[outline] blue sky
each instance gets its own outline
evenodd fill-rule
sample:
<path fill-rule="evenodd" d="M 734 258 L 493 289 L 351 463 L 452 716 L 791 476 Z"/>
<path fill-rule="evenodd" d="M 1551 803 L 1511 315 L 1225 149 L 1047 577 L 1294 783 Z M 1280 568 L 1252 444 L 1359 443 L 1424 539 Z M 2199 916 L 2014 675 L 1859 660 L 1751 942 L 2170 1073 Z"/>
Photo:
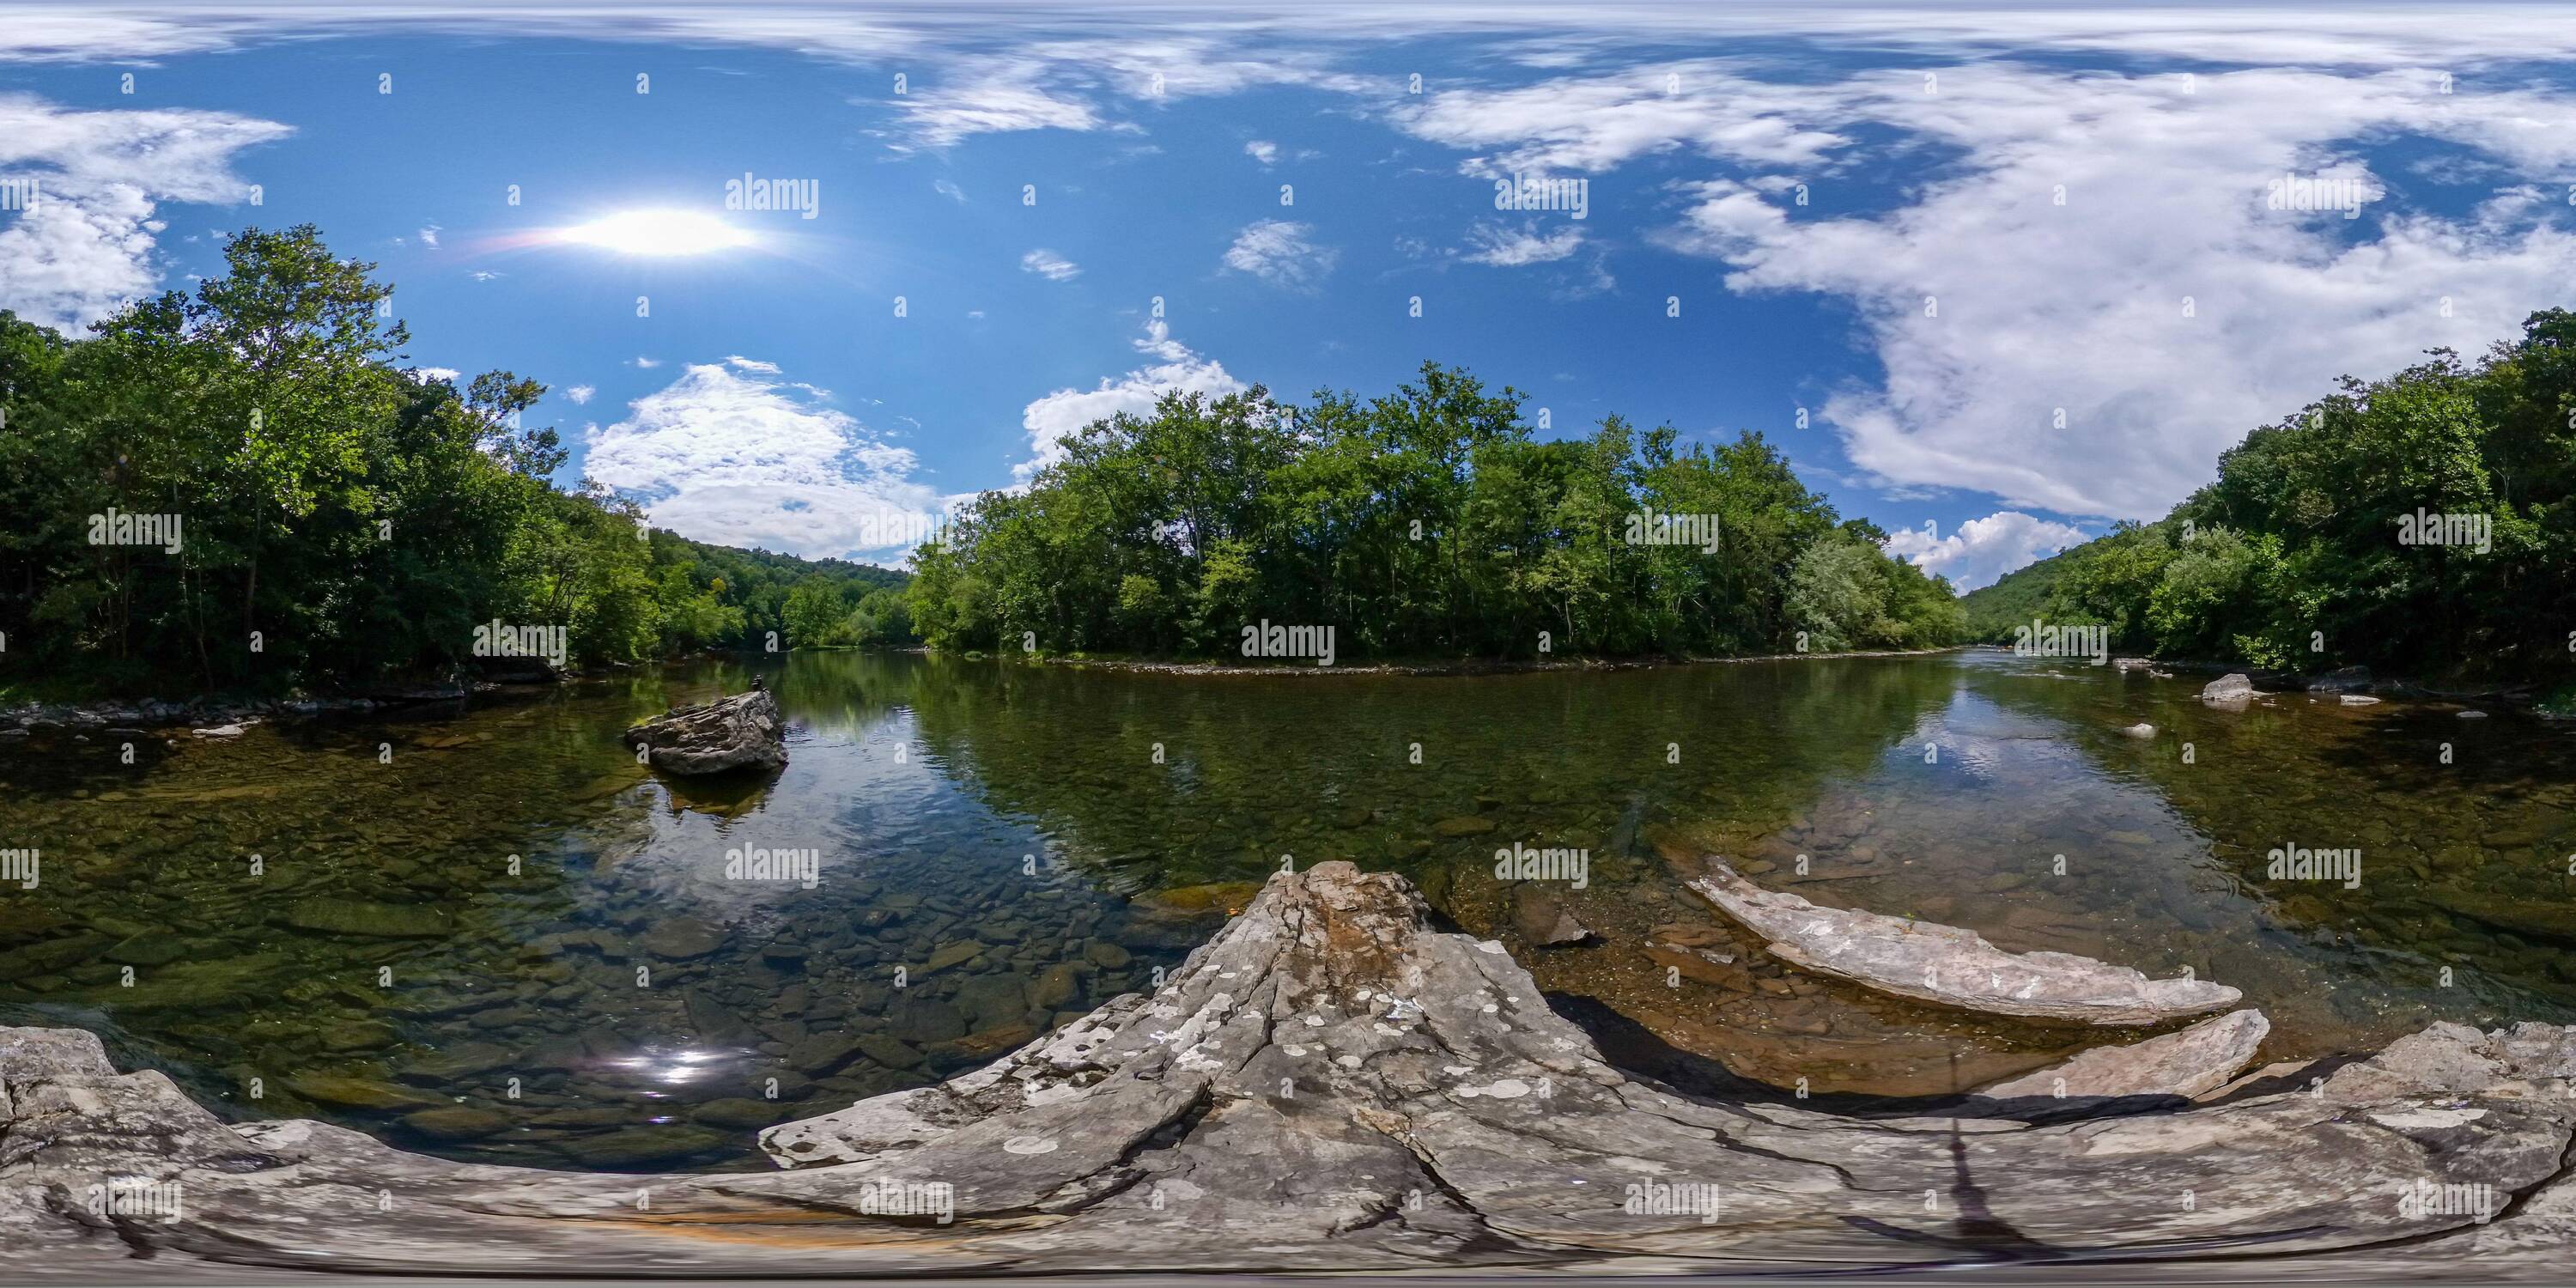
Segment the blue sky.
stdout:
<path fill-rule="evenodd" d="M 0 36 L 0 178 L 34 178 L 43 201 L 0 216 L 0 308 L 75 329 L 131 296 L 214 271 L 224 230 L 310 221 L 394 283 L 416 365 L 468 375 L 499 366 L 540 380 L 583 472 L 645 500 L 657 523 L 706 540 L 892 563 L 952 498 L 1025 480 L 1055 433 L 1172 388 L 1385 391 L 1429 358 L 1523 389 L 1561 436 L 1614 413 L 1701 439 L 1764 431 L 1841 510 L 1901 532 L 1892 547 L 1969 587 L 2122 518 L 2153 518 L 2212 474 L 2216 452 L 2353 373 L 2380 374 L 2439 344 L 2474 353 L 2576 292 L 2576 13 L 2548 8 L 1739 7 L 1154 9 L 1085 20 L 1018 8 L 646 7 L 629 16 L 410 5 L 397 17 L 320 5 L 15 9 Z M 680 255 L 630 254 L 577 231 L 640 209 L 721 221 L 748 244 Z M 1581 179 L 1585 210 L 1496 210 L 1496 178 Z M 726 210 L 726 181 L 810 182 L 815 213 Z M 2274 209 L 2270 184 L 2286 178 L 2357 211 Z"/>

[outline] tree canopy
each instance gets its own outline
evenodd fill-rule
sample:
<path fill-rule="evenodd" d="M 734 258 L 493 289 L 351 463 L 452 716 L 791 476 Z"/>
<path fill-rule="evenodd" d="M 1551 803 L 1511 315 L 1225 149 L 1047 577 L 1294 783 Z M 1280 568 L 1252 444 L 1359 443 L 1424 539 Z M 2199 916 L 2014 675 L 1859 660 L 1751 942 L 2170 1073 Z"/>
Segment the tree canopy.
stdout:
<path fill-rule="evenodd" d="M 792 590 L 813 585 L 847 600 L 849 618 L 869 591 L 886 592 L 906 579 L 894 571 L 706 546 L 644 527 L 639 509 L 586 482 L 565 490 L 548 481 L 567 459 L 555 429 L 521 427 L 544 387 L 498 370 L 459 385 L 402 366 L 406 336 L 369 264 L 333 257 L 310 225 L 279 231 L 247 230 L 228 241 L 224 275 L 129 307 L 75 340 L 0 312 L 0 587 L 0 657 L 11 681 L 129 692 L 283 689 L 440 674 L 470 661 L 477 623 L 562 625 L 575 663 L 625 662 L 690 649 L 796 643 L 785 609 Z M 879 599 L 871 630 L 885 639 L 900 621 Z"/>
<path fill-rule="evenodd" d="M 1949 643 L 1961 624 L 1948 584 L 1884 554 L 1867 524 L 1845 525 L 1759 434 L 1685 447 L 1669 426 L 1640 433 L 1614 415 L 1581 439 L 1537 440 L 1513 389 L 1491 392 L 1462 370 L 1426 363 L 1416 380 L 1373 400 L 1329 391 L 1294 407 L 1258 388 L 1230 395 L 1167 394 L 1147 417 L 1121 413 L 1061 439 L 1062 454 L 1022 491 L 983 493 L 942 538 L 917 550 L 908 598 L 913 625 L 936 647 L 1203 656 L 1233 653 L 1240 630 L 1261 621 L 1335 626 L 1341 654 L 1356 657 L 1682 656 Z"/>

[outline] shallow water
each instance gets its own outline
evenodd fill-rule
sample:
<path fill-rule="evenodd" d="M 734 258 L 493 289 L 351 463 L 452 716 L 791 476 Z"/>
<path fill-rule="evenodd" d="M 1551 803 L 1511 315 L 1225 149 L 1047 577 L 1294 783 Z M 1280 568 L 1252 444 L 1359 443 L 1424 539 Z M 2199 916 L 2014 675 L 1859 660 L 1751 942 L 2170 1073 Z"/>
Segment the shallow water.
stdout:
<path fill-rule="evenodd" d="M 605 1168 L 752 1167 L 756 1127 L 968 1069 L 1174 964 L 1277 866 L 1344 858 L 1413 875 L 1447 920 L 1505 942 L 1568 1007 L 1617 1013 L 1659 1042 L 1776 1086 L 1896 1094 L 1936 1093 L 2041 1065 L 2087 1035 L 1960 1015 L 1782 971 L 1680 885 L 1711 852 L 1817 900 L 1969 926 L 2013 950 L 2056 949 L 2234 984 L 2275 1021 L 2265 1058 L 2297 1059 L 2371 1047 L 2432 1020 L 2576 1019 L 2575 733 L 2508 713 L 2473 721 L 2440 704 L 2352 707 L 2290 694 L 2232 713 L 2197 702 L 2198 681 L 1980 654 L 1465 677 L 1140 675 L 903 655 L 796 654 L 770 674 L 791 721 L 789 766 L 776 776 L 695 788 L 646 774 L 615 739 L 633 718 L 742 688 L 750 672 L 714 662 L 385 722 L 258 726 L 240 740 L 143 746 L 129 767 L 113 739 L 50 737 L 0 748 L 0 846 L 43 851 L 37 888 L 0 890 L 0 1022 L 76 1023 L 106 1033 L 121 1060 L 165 1069 L 222 1113 L 329 1118 L 450 1157 Z M 2360 851 L 2359 882 L 2269 879 L 2266 852 L 2287 845 Z M 1494 850 L 1517 844 L 1583 852 L 1582 883 L 1497 881 Z M 814 851 L 816 882 L 727 876 L 727 851 Z M 1557 949 L 1525 944 L 1514 909 L 1571 912 L 1596 938 Z M 1677 929 L 1737 962 L 1711 968 L 1646 945 Z"/>

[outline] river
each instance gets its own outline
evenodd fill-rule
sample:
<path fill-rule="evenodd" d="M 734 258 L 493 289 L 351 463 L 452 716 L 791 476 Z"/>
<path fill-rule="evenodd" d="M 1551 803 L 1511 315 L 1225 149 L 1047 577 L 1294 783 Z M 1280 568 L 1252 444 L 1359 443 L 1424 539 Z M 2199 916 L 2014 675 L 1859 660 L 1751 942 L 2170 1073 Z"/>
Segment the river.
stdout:
<path fill-rule="evenodd" d="M 1933 1095 L 2042 1065 L 2095 1036 L 1958 1014 L 1783 970 L 1681 885 L 1705 853 L 1815 900 L 1970 927 L 2013 951 L 2054 949 L 2236 985 L 2274 1021 L 2265 1060 L 2368 1050 L 2431 1021 L 2576 1020 L 2576 732 L 2506 711 L 2464 719 L 2455 706 L 2278 695 L 2240 712 L 2200 704 L 2197 681 L 1984 652 L 1453 677 L 1145 674 L 898 654 L 800 653 L 763 668 L 792 722 L 785 771 L 706 787 L 663 781 L 616 741 L 632 719 L 743 688 L 752 668 L 707 661 L 385 720 L 258 724 L 241 738 L 140 745 L 54 733 L 0 748 L 0 847 L 40 851 L 39 880 L 0 887 L 0 1021 L 90 1027 L 129 1065 L 163 1069 L 222 1115 L 323 1117 L 451 1158 L 612 1169 L 757 1167 L 757 1128 L 969 1069 L 1175 964 L 1279 865 L 1345 859 L 1408 873 L 1448 924 L 1504 943 L 1559 1003 L 1627 1058 L 1826 1094 Z M 1514 911 L 1572 915 L 1589 941 L 1534 947 Z M 1498 880 L 1497 849 L 1558 851 L 1545 882 Z M 2325 876 L 2271 875 L 2273 850 L 2326 852 Z"/>

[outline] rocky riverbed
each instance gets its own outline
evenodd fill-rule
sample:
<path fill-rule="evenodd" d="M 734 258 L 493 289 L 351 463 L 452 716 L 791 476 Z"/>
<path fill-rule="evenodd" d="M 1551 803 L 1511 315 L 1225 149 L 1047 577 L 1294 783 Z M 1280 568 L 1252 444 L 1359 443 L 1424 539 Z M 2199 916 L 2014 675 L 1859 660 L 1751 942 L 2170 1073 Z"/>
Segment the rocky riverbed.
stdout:
<path fill-rule="evenodd" d="M 117 1073 L 94 1038 L 69 1030 L 0 1030 L 0 1256 L 17 1276 L 128 1275 L 143 1256 L 160 1282 L 287 1270 L 420 1274 L 470 1265 L 520 1273 L 630 1276 L 1034 1271 L 1531 1267 L 1734 1273 L 2010 1263 L 2177 1262 L 2260 1254 L 2267 1275 L 2418 1280 L 2437 1274 L 2548 1280 L 2576 1238 L 2576 1185 L 2566 1178 L 2576 1119 L 2576 1031 L 2531 1023 L 2492 1033 L 2439 1024 L 2303 1086 L 2142 1113 L 2129 1101 L 2065 1102 L 2036 1119 L 1958 1104 L 1863 1118 L 1826 1113 L 1784 1096 L 1695 1096 L 1614 1067 L 1498 944 L 1429 928 L 1424 905 L 1402 878 L 1331 863 L 1272 878 L 1254 902 L 1153 991 L 1124 994 L 975 1073 L 769 1132 L 768 1149 L 799 1167 L 764 1175 L 592 1175 L 461 1164 L 401 1152 L 357 1133 L 303 1120 L 224 1126 L 156 1072 Z"/>

